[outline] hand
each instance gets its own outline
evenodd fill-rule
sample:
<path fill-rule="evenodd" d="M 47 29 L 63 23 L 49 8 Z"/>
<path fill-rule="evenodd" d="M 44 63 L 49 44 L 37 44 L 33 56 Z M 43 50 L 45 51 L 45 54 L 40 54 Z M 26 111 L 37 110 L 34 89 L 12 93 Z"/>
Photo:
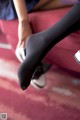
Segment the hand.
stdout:
<path fill-rule="evenodd" d="M 25 43 L 27 39 L 28 36 L 32 34 L 32 31 L 30 25 L 27 21 L 21 21 L 23 22 L 19 22 L 18 31 L 18 35 L 19 41 L 17 45 L 16 52 L 15 50 L 16 56 L 20 62 L 24 62 L 22 61 L 24 60 L 26 55 L 25 53 L 24 46 L 25 48 Z"/>

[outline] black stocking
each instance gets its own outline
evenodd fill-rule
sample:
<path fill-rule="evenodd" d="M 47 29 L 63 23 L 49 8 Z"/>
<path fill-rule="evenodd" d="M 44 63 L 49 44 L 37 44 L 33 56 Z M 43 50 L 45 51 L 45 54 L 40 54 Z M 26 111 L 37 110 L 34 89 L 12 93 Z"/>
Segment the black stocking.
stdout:
<path fill-rule="evenodd" d="M 19 81 L 20 85 L 23 90 L 27 88 L 29 85 L 33 74 L 37 67 L 41 62 L 47 53 L 51 48 L 65 37 L 67 36 L 76 30 L 78 30 L 80 27 L 80 4 L 75 4 L 77 5 L 74 5 L 70 11 L 59 21 L 54 25 L 48 29 L 39 33 L 35 34 L 34 34 L 27 39 L 26 46 L 26 58 L 22 64 L 21 64 L 19 69 L 18 72 Z"/>

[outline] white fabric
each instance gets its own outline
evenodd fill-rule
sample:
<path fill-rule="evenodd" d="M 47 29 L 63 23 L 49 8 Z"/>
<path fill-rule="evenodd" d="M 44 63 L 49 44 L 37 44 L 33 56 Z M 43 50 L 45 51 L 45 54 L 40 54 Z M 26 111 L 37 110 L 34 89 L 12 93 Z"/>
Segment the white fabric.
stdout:
<path fill-rule="evenodd" d="M 25 58 L 25 53 L 24 48 L 20 48 L 22 47 L 18 48 L 20 47 L 16 48 L 16 51 L 15 52 L 16 56 L 20 62 L 24 62 L 23 61 Z"/>
<path fill-rule="evenodd" d="M 79 63 L 80 61 L 80 50 L 75 54 L 75 57 Z"/>

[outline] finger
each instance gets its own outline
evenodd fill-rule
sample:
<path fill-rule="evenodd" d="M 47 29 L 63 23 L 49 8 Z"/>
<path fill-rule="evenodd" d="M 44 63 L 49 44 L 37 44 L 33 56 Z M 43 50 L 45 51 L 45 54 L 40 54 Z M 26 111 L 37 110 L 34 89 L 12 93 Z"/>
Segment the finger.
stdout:
<path fill-rule="evenodd" d="M 24 62 L 23 61 L 20 51 L 20 48 L 17 48 L 15 52 L 16 56 L 20 62 Z"/>

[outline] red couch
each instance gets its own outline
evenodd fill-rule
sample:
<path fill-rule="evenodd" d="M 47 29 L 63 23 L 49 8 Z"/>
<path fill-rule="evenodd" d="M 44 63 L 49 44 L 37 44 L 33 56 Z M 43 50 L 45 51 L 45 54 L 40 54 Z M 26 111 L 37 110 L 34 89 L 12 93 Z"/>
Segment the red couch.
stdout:
<path fill-rule="evenodd" d="M 56 64 L 60 66 L 69 70 L 76 71 L 76 72 L 80 72 L 80 65 L 75 61 L 74 56 L 75 52 L 79 49 L 80 49 L 80 32 L 78 31 L 74 33 L 73 33 L 64 39 L 60 42 L 53 48 L 52 48 L 46 56 L 45 59 L 45 61 L 47 61 L 53 64 Z M 30 22 L 33 32 L 34 33 L 39 32 L 43 30 L 44 30 L 57 22 L 70 8 L 71 7 L 67 7 L 67 8 L 58 9 L 46 11 L 37 12 L 31 13 L 29 14 Z M 11 44 L 13 52 L 15 51 L 16 46 L 18 39 L 17 31 L 18 27 L 18 21 L 16 20 L 9 21 L 5 21 L 1 20 L 0 23 L 0 28 L 3 33 L 4 34 L 6 35 L 8 43 Z"/>

